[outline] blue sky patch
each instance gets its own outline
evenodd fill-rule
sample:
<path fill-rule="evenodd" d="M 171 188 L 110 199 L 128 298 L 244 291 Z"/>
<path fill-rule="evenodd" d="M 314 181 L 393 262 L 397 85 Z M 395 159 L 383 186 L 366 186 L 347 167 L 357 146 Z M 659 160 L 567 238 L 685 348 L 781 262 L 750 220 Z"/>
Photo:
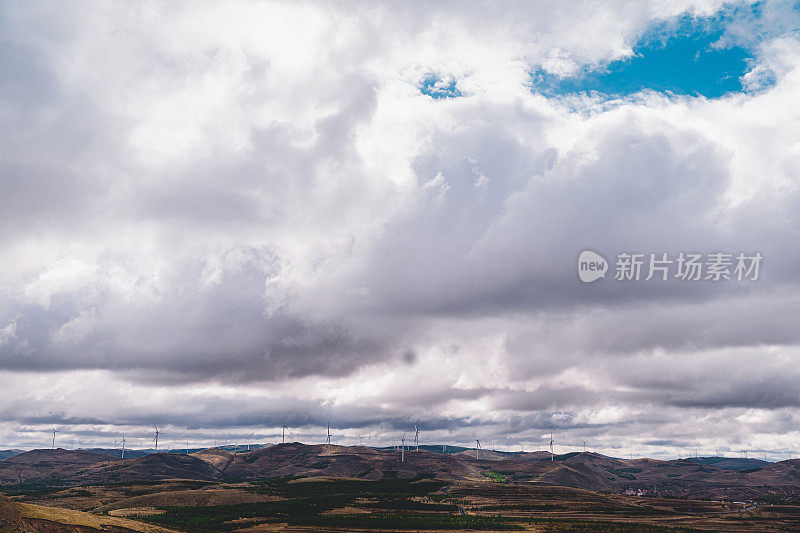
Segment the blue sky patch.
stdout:
<path fill-rule="evenodd" d="M 435 99 L 452 98 L 463 96 L 456 86 L 456 80 L 451 77 L 444 77 L 433 74 L 429 74 L 425 76 L 420 84 L 420 92 Z"/>
<path fill-rule="evenodd" d="M 695 18 L 688 15 L 656 26 L 642 36 L 633 47 L 634 56 L 623 60 L 614 61 L 602 68 L 588 69 L 578 76 L 563 78 L 540 70 L 532 73 L 532 91 L 554 96 L 575 93 L 600 93 L 616 99 L 645 90 L 652 90 L 666 93 L 714 98 L 733 92 L 743 91 L 741 77 L 752 67 L 753 55 L 749 49 L 732 43 L 730 39 L 722 39 L 731 20 L 739 16 L 738 9 L 721 13 L 709 18 Z M 748 17 L 758 13 L 759 5 L 748 7 Z"/>

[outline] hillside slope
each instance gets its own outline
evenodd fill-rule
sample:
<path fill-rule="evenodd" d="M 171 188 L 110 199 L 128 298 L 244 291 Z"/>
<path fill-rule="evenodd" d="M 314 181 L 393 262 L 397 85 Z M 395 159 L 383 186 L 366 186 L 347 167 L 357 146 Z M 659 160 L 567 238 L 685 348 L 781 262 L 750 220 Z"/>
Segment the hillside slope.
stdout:
<path fill-rule="evenodd" d="M 66 450 L 60 449 L 42 449 L 21 453 L 0 462 L 0 482 L 7 483 L 33 482 L 51 479 L 69 479 L 94 464 L 113 461 L 109 456 L 80 450 Z"/>
<path fill-rule="evenodd" d="M 96 533 L 100 531 L 111 531 L 117 533 L 170 533 L 172 530 L 122 518 L 98 515 L 83 512 L 15 502 L 0 494 L 0 533 Z"/>
<path fill-rule="evenodd" d="M 595 491 L 622 492 L 628 489 L 645 490 L 659 496 L 738 500 L 773 497 L 792 500 L 800 498 L 800 460 L 783 461 L 748 470 L 730 470 L 691 460 L 617 459 L 590 452 L 575 452 L 557 456 L 552 461 L 549 455 L 526 453 L 482 454 L 480 460 L 465 451 L 443 455 L 426 449 L 405 452 L 403 462 L 399 451 L 358 446 L 332 446 L 329 454 L 326 446 L 288 443 L 240 453 L 214 448 L 190 454 L 154 453 L 138 458 L 121 460 L 86 451 L 42 450 L 27 452 L 0 462 L 0 484 L 43 482 L 69 485 L 151 481 L 173 479 L 232 482 L 291 476 L 360 479 L 367 480 L 424 477 L 448 481 L 500 481 L 565 486 Z"/>

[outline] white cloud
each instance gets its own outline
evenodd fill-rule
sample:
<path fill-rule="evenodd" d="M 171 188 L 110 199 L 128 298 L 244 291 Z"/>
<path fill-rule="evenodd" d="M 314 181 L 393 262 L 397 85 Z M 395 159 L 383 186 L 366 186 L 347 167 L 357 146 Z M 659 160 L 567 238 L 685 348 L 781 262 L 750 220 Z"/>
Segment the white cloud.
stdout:
<path fill-rule="evenodd" d="M 296 411 L 298 424 L 319 424 L 327 404 L 348 428 L 385 423 L 387 437 L 399 425 L 418 418 L 450 438 L 473 439 L 473 429 L 458 429 L 464 421 L 519 439 L 551 429 L 603 439 L 607 427 L 624 425 L 628 449 L 641 449 L 650 438 L 704 441 L 702 431 L 674 429 L 685 408 L 704 413 L 763 407 L 762 436 L 776 447 L 796 404 L 790 379 L 767 397 L 728 394 L 730 387 L 763 386 L 795 350 L 796 268 L 797 175 L 800 159 L 796 130 L 800 82 L 796 37 L 774 32 L 756 48 L 756 63 L 744 82 L 761 90 L 714 100 L 645 93 L 609 104 L 577 96 L 568 102 L 531 93 L 529 74 L 537 67 L 559 75 L 629 56 L 635 37 L 656 22 L 685 13 L 712 14 L 722 2 L 508 3 L 501 8 L 478 3 L 376 4 L 355 11 L 346 3 L 249 2 L 223 6 L 170 3 L 129 6 L 83 6 L 63 13 L 47 3 L 4 5 L 1 72 L 25 72 L 0 99 L 2 184 L 0 242 L 0 357 L 11 392 L 0 406 L 10 444 L 15 423 L 32 425 L 26 443 L 35 441 L 36 424 L 93 425 L 101 435 L 108 422 L 147 426 L 150 421 L 128 417 L 130 404 L 198 435 L 230 425 L 242 435 Z M 573 270 L 576 253 L 588 246 L 609 252 L 631 247 L 649 251 L 727 247 L 763 251 L 769 269 L 753 288 L 649 286 L 593 290 L 578 286 Z M 456 84 L 463 98 L 435 100 L 419 92 L 419 83 L 431 73 Z M 266 380 L 279 407 L 266 418 L 256 414 Z M 742 379 L 743 350 L 770 365 Z M 199 407 L 220 406 L 220 419 L 199 421 Z M 709 374 L 699 377 L 684 367 L 691 354 Z M 28 395 L 26 386 L 52 388 L 54 396 Z M 713 422 L 723 436 L 731 421 Z M 670 386 L 685 386 L 680 399 Z"/>

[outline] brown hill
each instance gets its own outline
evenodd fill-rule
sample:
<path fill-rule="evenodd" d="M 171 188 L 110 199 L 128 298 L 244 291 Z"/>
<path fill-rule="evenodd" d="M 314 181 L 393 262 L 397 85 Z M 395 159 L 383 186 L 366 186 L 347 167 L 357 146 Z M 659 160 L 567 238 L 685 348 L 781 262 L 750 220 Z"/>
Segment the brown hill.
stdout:
<path fill-rule="evenodd" d="M 405 461 L 401 462 L 400 452 L 355 446 L 349 447 L 333 446 L 329 456 L 324 445 L 307 445 L 293 443 L 276 445 L 237 455 L 223 473 L 225 479 L 250 479 L 296 475 L 330 476 L 369 479 L 379 479 L 395 477 L 409 478 L 422 474 L 430 475 L 442 479 L 480 479 L 479 469 L 454 455 L 445 455 L 423 450 L 405 453 Z"/>
<path fill-rule="evenodd" d="M 19 532 L 23 533 L 36 532 L 30 524 L 26 523 L 22 515 L 19 504 L 10 500 L 7 496 L 0 495 L 0 533 L 14 533 Z"/>
<path fill-rule="evenodd" d="M 100 516 L 83 512 L 15 502 L 0 494 L 0 533 L 95 533 L 99 531 L 109 531 L 119 533 L 169 533 L 170 530 L 126 519 L 107 516 Z"/>
<path fill-rule="evenodd" d="M 106 483 L 178 479 L 209 481 L 216 480 L 220 471 L 210 463 L 196 457 L 182 454 L 154 453 L 139 458 L 111 461 L 96 464 L 84 469 L 69 479 L 73 481 L 100 483 Z"/>
<path fill-rule="evenodd" d="M 614 483 L 606 478 L 601 473 L 588 468 L 584 465 L 576 464 L 569 464 L 565 462 L 551 462 L 549 466 L 543 461 L 545 465 L 542 473 L 535 477 L 534 481 L 551 485 L 579 488 L 598 491 L 612 491 L 616 488 Z"/>
<path fill-rule="evenodd" d="M 192 456 L 202 460 L 210 464 L 220 471 L 224 471 L 233 460 L 236 454 L 229 451 L 218 448 L 211 448 L 203 450 L 191 454 Z"/>
<path fill-rule="evenodd" d="M 492 450 L 480 450 L 478 456 L 478 460 L 491 461 L 501 461 L 511 459 L 512 456 L 503 454 Z M 470 459 L 475 460 L 476 454 L 475 449 L 470 450 L 466 450 L 452 454 L 454 456 L 464 459 Z"/>
<path fill-rule="evenodd" d="M 607 484 L 617 491 L 628 489 L 648 490 L 662 496 L 676 496 L 709 499 L 731 499 L 740 500 L 774 496 L 785 498 L 800 498 L 800 460 L 783 461 L 752 470 L 728 470 L 686 459 L 664 461 L 651 459 L 616 459 L 589 453 L 579 453 L 562 460 L 564 464 L 582 471 L 590 471 L 604 480 L 602 484 L 588 478 L 586 485 L 576 479 L 577 484 L 568 480 L 560 480 L 564 485 L 604 491 L 600 486 Z"/>
<path fill-rule="evenodd" d="M 51 479 L 64 479 L 75 475 L 92 465 L 103 462 L 114 461 L 109 456 L 80 450 L 66 450 L 60 449 L 42 449 L 26 452 L 4 460 L 0 462 L 0 482 L 9 483 L 40 481 Z"/>
<path fill-rule="evenodd" d="M 191 506 L 225 505 L 274 501 L 280 498 L 273 496 L 255 493 L 251 491 L 237 489 L 229 487 L 221 489 L 212 487 L 207 488 L 183 490 L 172 490 L 140 495 L 121 499 L 95 508 L 94 511 L 101 512 L 122 509 L 139 508 L 155 508 L 174 505 Z"/>
<path fill-rule="evenodd" d="M 573 453 L 557 456 L 552 461 L 546 452 L 516 453 L 482 452 L 479 461 L 469 452 L 443 454 L 428 450 L 407 451 L 403 463 L 397 450 L 356 447 L 332 446 L 330 455 L 325 446 L 290 443 L 271 446 L 244 453 L 234 454 L 216 447 L 189 455 L 158 453 L 138 458 L 121 460 L 85 451 L 35 450 L 0 462 L 0 483 L 58 480 L 67 484 L 130 482 L 175 479 L 206 481 L 238 481 L 287 476 L 334 477 L 370 480 L 393 478 L 410 478 L 421 475 L 449 481 L 505 481 L 565 486 L 597 491 L 621 492 L 627 489 L 647 490 L 658 495 L 714 499 L 751 499 L 770 496 L 800 500 L 800 460 L 785 461 L 750 470 L 728 470 L 690 460 L 617 459 L 594 453 Z"/>

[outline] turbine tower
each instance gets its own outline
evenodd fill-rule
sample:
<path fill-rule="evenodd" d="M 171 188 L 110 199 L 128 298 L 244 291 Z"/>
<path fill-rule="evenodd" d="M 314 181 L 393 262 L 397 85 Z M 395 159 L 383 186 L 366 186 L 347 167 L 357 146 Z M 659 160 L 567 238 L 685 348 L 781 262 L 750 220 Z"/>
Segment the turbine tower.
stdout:
<path fill-rule="evenodd" d="M 479 458 L 479 451 L 481 448 L 479 439 L 476 439 L 476 460 L 480 459 Z"/>
<path fill-rule="evenodd" d="M 124 434 L 123 434 L 121 442 L 122 446 L 121 458 L 124 459 L 125 450 L 125 446 L 126 440 Z"/>
<path fill-rule="evenodd" d="M 330 455 L 331 451 L 331 440 L 330 425 L 328 421 L 327 428 L 327 441 L 326 439 L 327 454 Z"/>
<path fill-rule="evenodd" d="M 54 449 L 55 443 L 55 438 L 57 430 L 54 426 L 52 429 L 52 440 L 51 449 Z"/>
<path fill-rule="evenodd" d="M 404 452 L 405 448 L 404 446 L 405 438 L 405 434 L 404 432 L 401 438 L 401 462 L 404 462 Z"/>
<path fill-rule="evenodd" d="M 553 446 L 554 442 L 553 439 L 553 435 L 551 431 L 551 437 L 549 442 L 551 455 L 551 462 L 554 461 L 554 455 Z"/>
<path fill-rule="evenodd" d="M 415 450 L 418 451 L 419 451 L 419 431 L 417 425 L 414 426 L 415 430 Z"/>
<path fill-rule="evenodd" d="M 155 434 L 153 440 L 155 443 L 155 453 L 158 453 L 158 444 L 159 432 L 158 428 L 156 424 L 154 424 Z"/>

